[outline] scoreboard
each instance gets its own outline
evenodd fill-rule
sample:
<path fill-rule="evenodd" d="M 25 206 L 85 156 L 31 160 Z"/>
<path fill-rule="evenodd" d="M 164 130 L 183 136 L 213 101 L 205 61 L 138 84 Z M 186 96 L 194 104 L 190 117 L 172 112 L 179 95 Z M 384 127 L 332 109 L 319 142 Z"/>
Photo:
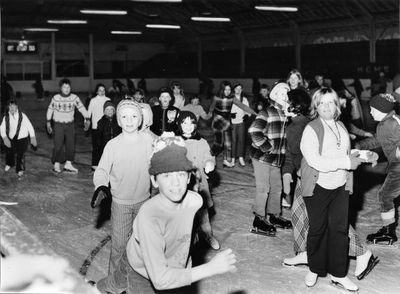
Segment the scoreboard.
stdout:
<path fill-rule="evenodd" d="M 5 42 L 5 52 L 8 53 L 22 53 L 20 54 L 29 53 L 37 53 L 38 51 L 38 46 L 37 42 L 24 40 L 20 40 L 22 41 L 9 41 Z"/>

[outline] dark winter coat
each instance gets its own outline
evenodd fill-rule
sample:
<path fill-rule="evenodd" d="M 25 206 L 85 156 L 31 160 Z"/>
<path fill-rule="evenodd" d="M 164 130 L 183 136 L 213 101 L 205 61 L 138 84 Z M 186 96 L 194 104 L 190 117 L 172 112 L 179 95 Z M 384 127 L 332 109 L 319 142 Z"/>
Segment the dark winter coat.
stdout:
<path fill-rule="evenodd" d="M 115 115 L 111 118 L 105 115 L 103 115 L 103 116 L 98 122 L 98 124 L 96 134 L 96 144 L 100 147 L 101 151 L 102 152 L 107 142 L 113 138 L 119 135 L 122 131 L 121 127 L 118 125 L 117 120 Z"/>

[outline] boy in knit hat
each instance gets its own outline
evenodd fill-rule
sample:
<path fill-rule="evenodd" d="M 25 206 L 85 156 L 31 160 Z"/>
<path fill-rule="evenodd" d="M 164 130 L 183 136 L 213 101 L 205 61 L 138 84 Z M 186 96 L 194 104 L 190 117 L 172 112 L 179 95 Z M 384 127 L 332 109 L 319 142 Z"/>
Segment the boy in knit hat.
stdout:
<path fill-rule="evenodd" d="M 383 227 L 378 232 L 367 236 L 367 241 L 374 243 L 384 243 L 391 244 L 397 241 L 394 203 L 393 200 L 400 195 L 400 117 L 394 113 L 394 108 L 396 100 L 391 94 L 378 94 L 370 99 L 371 114 L 375 121 L 379 122 L 377 126 L 376 137 L 383 150 L 384 153 L 388 160 L 387 175 L 383 184 L 377 193 L 381 208 L 381 216 L 383 223 Z"/>
<path fill-rule="evenodd" d="M 126 252 L 116 272 L 107 280 L 96 285 L 102 293 L 120 293 L 125 290 L 129 293 L 153 293 L 152 287 L 161 290 L 174 289 L 174 293 L 190 293 L 187 288 L 182 288 L 204 278 L 236 270 L 235 264 L 236 259 L 230 248 L 218 254 L 207 263 L 192 268 L 191 263 L 190 250 L 193 221 L 196 212 L 202 205 L 202 197 L 195 192 L 187 190 L 187 185 L 190 179 L 190 173 L 194 168 L 192 162 L 187 159 L 185 143 L 181 137 L 165 137 L 155 140 L 149 171 L 153 185 L 159 189 L 159 193 L 143 204 L 133 224 L 133 231 L 127 245 Z"/>
<path fill-rule="evenodd" d="M 292 228 L 291 221 L 284 219 L 281 215 L 281 195 L 282 191 L 281 176 L 281 169 L 286 151 L 286 135 L 285 130 L 287 123 L 288 94 L 287 94 L 290 89 L 287 83 L 280 82 L 275 84 L 271 90 L 270 95 L 270 105 L 260 111 L 248 130 L 252 143 L 250 154 L 253 163 L 256 186 L 256 194 L 253 206 L 253 212 L 255 215 L 252 232 L 255 233 L 270 236 L 275 236 L 276 232 L 275 226 L 283 228 Z"/>
<path fill-rule="evenodd" d="M 103 112 L 104 114 L 98 122 L 97 127 L 95 138 L 95 143 L 98 150 L 97 159 L 97 165 L 102 155 L 104 148 L 108 141 L 109 141 L 117 136 L 122 132 L 121 128 L 118 124 L 116 116 L 116 112 L 114 104 L 110 101 L 106 101 L 103 106 Z"/>
<path fill-rule="evenodd" d="M 135 101 L 125 99 L 120 102 L 117 107 L 117 118 L 119 126 L 122 128 L 122 133 L 108 142 L 105 147 L 101 158 L 93 177 L 93 182 L 95 186 L 95 192 L 92 199 L 91 205 L 93 208 L 99 205 L 102 200 L 107 197 L 112 197 L 111 216 L 111 248 L 109 268 L 109 274 L 114 272 L 121 259 L 126 247 L 126 243 L 132 230 L 132 223 L 138 212 L 140 207 L 150 197 L 150 190 L 149 159 L 152 149 L 152 139 L 150 135 L 139 131 L 142 123 L 142 114 L 140 105 Z"/>
<path fill-rule="evenodd" d="M 59 84 L 60 88 L 60 93 L 54 95 L 48 107 L 47 114 L 46 113 L 47 122 L 46 126 L 49 134 L 53 134 L 54 130 L 54 149 L 52 158 L 52 162 L 54 163 L 53 171 L 60 174 L 61 170 L 60 164 L 63 160 L 64 146 L 65 143 L 65 157 L 66 161 L 64 167 L 64 171 L 72 173 L 78 173 L 78 170 L 71 164 L 74 159 L 75 151 L 75 131 L 74 118 L 75 108 L 77 108 L 85 118 L 85 129 L 87 125 L 86 121 L 89 121 L 89 115 L 86 109 L 77 95 L 71 93 L 71 83 L 69 79 L 62 79 Z"/>

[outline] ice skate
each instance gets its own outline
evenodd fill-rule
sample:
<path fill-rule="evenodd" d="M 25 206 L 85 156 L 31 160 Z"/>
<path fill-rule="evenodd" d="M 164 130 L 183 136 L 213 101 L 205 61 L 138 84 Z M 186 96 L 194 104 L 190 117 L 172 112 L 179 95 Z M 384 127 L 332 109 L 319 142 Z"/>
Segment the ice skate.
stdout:
<path fill-rule="evenodd" d="M 355 274 L 358 280 L 361 280 L 367 276 L 375 266 L 375 265 L 379 263 L 379 259 L 373 255 L 371 251 L 367 249 L 367 252 L 361 256 L 357 256 L 357 263 L 355 271 Z"/>
<path fill-rule="evenodd" d="M 283 265 L 288 266 L 293 266 L 308 265 L 307 251 L 304 251 L 299 253 L 295 256 L 290 258 L 285 258 L 283 261 Z"/>
<path fill-rule="evenodd" d="M 255 217 L 253 221 L 253 229 L 250 231 L 253 233 L 266 236 L 270 236 L 274 237 L 276 234 L 276 228 L 271 224 L 263 217 L 257 214 L 255 214 Z"/>
<path fill-rule="evenodd" d="M 335 277 L 331 275 L 330 274 L 331 279 L 331 283 L 341 289 L 344 289 L 352 293 L 358 293 L 359 288 L 358 287 L 358 286 L 351 281 L 347 276 L 342 278 Z"/>
<path fill-rule="evenodd" d="M 369 234 L 367 237 L 367 243 L 370 244 L 388 246 L 396 247 L 398 246 L 392 244 L 397 241 L 396 230 L 396 225 L 397 224 L 393 223 L 383 227 L 376 232 L 378 233 Z"/>
<path fill-rule="evenodd" d="M 59 162 L 55 162 L 54 164 L 53 171 L 57 173 L 61 173 L 62 172 L 61 169 L 60 164 Z"/>
<path fill-rule="evenodd" d="M 4 169 L 5 172 L 8 172 L 11 168 L 11 166 L 7 165 L 6 165 Z"/>
<path fill-rule="evenodd" d="M 316 283 L 318 278 L 318 274 L 314 273 L 309 270 L 305 277 L 305 279 L 304 281 L 307 287 L 311 287 L 315 286 Z"/>
<path fill-rule="evenodd" d="M 64 166 L 64 171 L 68 173 L 78 174 L 76 173 L 78 173 L 78 169 L 75 168 L 70 161 L 66 161 L 65 165 Z"/>
<path fill-rule="evenodd" d="M 288 220 L 280 216 L 276 216 L 271 214 L 269 217 L 269 222 L 273 225 L 279 228 L 288 229 L 292 229 L 292 225 L 291 221 Z"/>
<path fill-rule="evenodd" d="M 290 209 L 291 208 L 291 204 L 285 199 L 287 198 L 282 198 L 282 207 L 286 209 Z"/>

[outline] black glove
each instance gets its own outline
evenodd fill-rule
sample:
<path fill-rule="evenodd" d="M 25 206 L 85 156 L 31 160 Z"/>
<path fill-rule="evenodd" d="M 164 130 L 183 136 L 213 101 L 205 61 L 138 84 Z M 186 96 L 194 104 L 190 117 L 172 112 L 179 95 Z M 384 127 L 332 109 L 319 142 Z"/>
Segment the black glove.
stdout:
<path fill-rule="evenodd" d="M 94 193 L 90 204 L 92 208 L 94 208 L 100 205 L 101 201 L 106 198 L 111 196 L 111 194 L 109 188 L 105 186 L 99 186 L 95 191 Z"/>
<path fill-rule="evenodd" d="M 31 148 L 33 151 L 37 151 L 37 146 L 35 146 L 32 144 L 30 144 Z"/>
<path fill-rule="evenodd" d="M 234 119 L 236 118 L 236 113 L 231 113 L 231 118 Z"/>

